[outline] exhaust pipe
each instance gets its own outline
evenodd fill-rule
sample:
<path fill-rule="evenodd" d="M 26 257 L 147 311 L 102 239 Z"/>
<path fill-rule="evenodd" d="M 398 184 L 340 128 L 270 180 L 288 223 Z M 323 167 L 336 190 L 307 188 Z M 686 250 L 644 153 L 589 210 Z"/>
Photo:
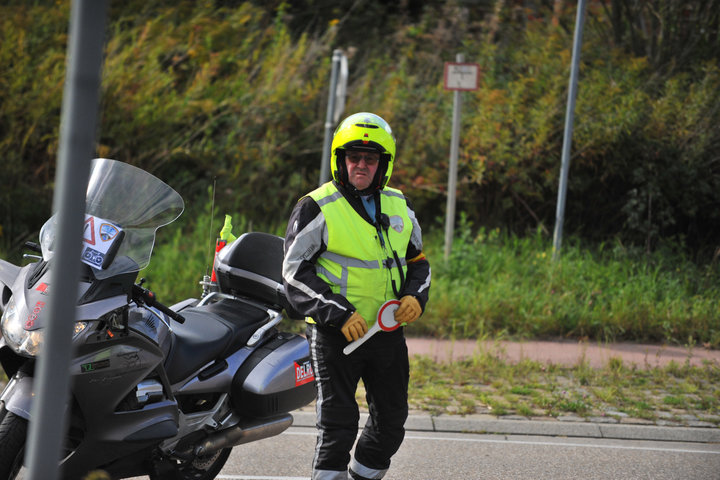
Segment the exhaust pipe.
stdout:
<path fill-rule="evenodd" d="M 213 454 L 222 449 L 236 446 L 270 437 L 280 434 L 292 425 L 293 421 L 293 417 L 289 414 L 283 415 L 246 424 L 239 424 L 233 427 L 212 434 L 194 449 L 195 456 L 205 456 Z"/>

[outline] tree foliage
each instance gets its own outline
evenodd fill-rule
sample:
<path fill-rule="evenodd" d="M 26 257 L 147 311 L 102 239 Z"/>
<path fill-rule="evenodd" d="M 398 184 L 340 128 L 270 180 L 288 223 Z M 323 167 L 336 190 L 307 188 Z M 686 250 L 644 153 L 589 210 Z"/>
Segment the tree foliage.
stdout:
<path fill-rule="evenodd" d="M 453 96 L 442 88 L 442 66 L 460 52 L 483 69 L 479 90 L 464 95 L 458 209 L 476 224 L 522 232 L 551 229 L 554 218 L 576 3 L 563 0 L 453 0 L 381 2 L 368 0 L 207 1 L 111 1 L 97 154 L 135 164 L 160 176 L 184 195 L 191 215 L 204 212 L 208 186 L 217 183 L 217 210 L 239 212 L 254 221 L 286 219 L 293 202 L 317 184 L 332 51 L 341 47 L 349 57 L 350 81 L 346 112 L 369 110 L 386 117 L 398 136 L 398 157 L 392 184 L 407 191 L 430 229 L 444 213 Z M 720 135 L 719 0 L 662 1 L 590 0 L 580 70 L 565 228 L 588 239 L 614 238 L 652 250 L 664 238 L 679 242 L 700 254 L 713 255 L 720 232 Z M 3 165 L 0 198 L 0 245 L 11 248 L 35 233 L 49 213 L 57 147 L 69 10 L 67 2 L 7 2 L 1 6 L 0 81 L 0 156 Z"/>

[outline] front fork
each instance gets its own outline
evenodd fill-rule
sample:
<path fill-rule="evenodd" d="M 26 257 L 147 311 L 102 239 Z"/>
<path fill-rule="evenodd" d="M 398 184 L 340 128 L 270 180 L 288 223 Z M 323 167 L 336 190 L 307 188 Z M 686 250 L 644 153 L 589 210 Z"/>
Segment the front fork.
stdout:
<path fill-rule="evenodd" d="M 0 401 L 3 405 L 3 410 L 11 412 L 16 415 L 29 421 L 30 419 L 30 414 L 34 396 L 34 381 L 33 377 L 19 370 L 10 380 L 0 395 Z M 4 412 L 0 415 L 4 416 Z"/>
<path fill-rule="evenodd" d="M 8 382 L 0 395 L 0 417 L 4 417 L 5 412 L 9 411 L 16 415 L 29 421 L 31 408 L 34 396 L 34 371 L 35 363 L 34 359 L 27 358 L 19 356 L 7 345 L 4 338 L 0 337 L 0 365 L 3 369 L 8 377 Z"/>

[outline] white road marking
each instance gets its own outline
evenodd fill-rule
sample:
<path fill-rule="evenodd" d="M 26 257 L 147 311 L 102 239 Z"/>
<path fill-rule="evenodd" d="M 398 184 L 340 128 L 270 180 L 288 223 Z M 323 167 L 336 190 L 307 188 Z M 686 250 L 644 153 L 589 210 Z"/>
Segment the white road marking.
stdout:
<path fill-rule="evenodd" d="M 219 479 L 234 480 L 310 480 L 310 477 L 296 477 L 274 476 L 251 476 L 229 475 L 219 475 L 215 478 Z"/>
<path fill-rule="evenodd" d="M 555 446 L 589 448 L 627 450 L 652 451 L 664 452 L 685 453 L 696 453 L 720 455 L 720 451 L 706 450 L 700 450 L 666 447 L 642 447 L 626 445 L 601 445 L 581 443 L 558 442 L 546 441 L 526 441 L 507 439 L 502 438 L 498 439 L 477 438 L 469 437 L 464 438 L 450 437 L 436 437 L 417 435 L 406 435 L 404 440 L 419 440 L 442 441 L 459 442 L 480 443 L 511 444 L 537 446 Z M 281 435 L 294 435 L 315 436 L 315 432 L 286 431 Z"/>
<path fill-rule="evenodd" d="M 610 449 L 652 451 L 664 452 L 687 453 L 702 453 L 719 455 L 720 451 L 697 450 L 666 447 L 644 447 L 616 445 L 602 445 L 564 442 L 554 442 L 507 440 L 477 439 L 475 438 L 438 438 L 419 436 L 406 436 L 405 439 L 434 440 L 441 440 L 467 442 L 492 443 L 506 443 L 522 445 L 543 446 L 554 446 Z"/>

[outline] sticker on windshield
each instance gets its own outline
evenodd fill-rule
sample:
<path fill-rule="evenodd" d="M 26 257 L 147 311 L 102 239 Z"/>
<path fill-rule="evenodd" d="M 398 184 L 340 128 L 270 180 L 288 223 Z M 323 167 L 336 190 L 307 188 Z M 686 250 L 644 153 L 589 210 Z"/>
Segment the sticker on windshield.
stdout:
<path fill-rule="evenodd" d="M 120 230 L 114 225 L 107 223 L 101 223 L 99 231 L 101 240 L 105 242 L 111 241 L 116 237 Z"/>
<path fill-rule="evenodd" d="M 83 246 L 81 259 L 85 263 L 97 269 L 106 268 L 112 260 L 112 256 L 116 253 L 120 242 L 122 241 L 121 228 L 106 220 L 90 215 L 86 215 L 83 234 Z"/>

